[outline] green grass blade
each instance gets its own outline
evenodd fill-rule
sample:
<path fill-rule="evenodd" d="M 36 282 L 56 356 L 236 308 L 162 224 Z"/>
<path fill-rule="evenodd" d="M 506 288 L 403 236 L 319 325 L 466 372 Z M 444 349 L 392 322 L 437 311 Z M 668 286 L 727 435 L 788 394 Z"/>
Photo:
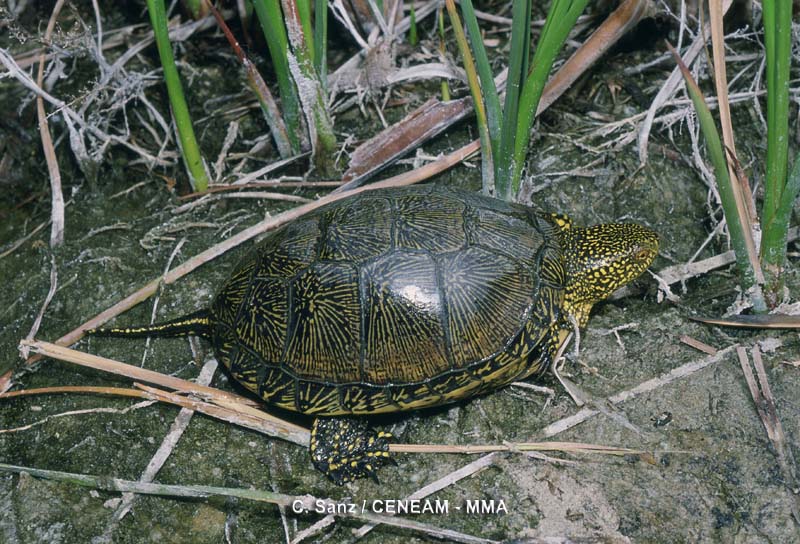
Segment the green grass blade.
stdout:
<path fill-rule="evenodd" d="M 483 187 L 486 194 L 491 194 L 494 190 L 494 157 L 492 142 L 487 120 L 487 115 L 478 75 L 473 57 L 457 11 L 453 0 L 445 0 L 445 5 L 449 15 L 458 47 L 462 57 L 464 68 L 466 72 L 476 114 L 481 142 Z"/>
<path fill-rule="evenodd" d="M 783 265 L 786 253 L 787 238 L 790 220 L 794 202 L 800 192 L 800 153 L 795 157 L 793 169 L 788 177 L 779 201 L 778 207 L 774 214 L 763 223 L 762 250 L 762 259 L 769 271 L 771 266 L 778 269 Z"/>
<path fill-rule="evenodd" d="M 519 103 L 521 88 L 527 75 L 530 44 L 530 34 L 531 4 L 530 0 L 517 0 L 513 2 L 512 13 L 511 50 L 501 132 L 500 150 L 496 157 L 496 180 L 498 196 L 507 200 L 511 198 L 511 181 L 515 131 L 519 110 Z M 558 0 L 554 0 L 554 4 L 558 4 Z"/>
<path fill-rule="evenodd" d="M 443 10 L 439 7 L 437 14 L 439 37 L 439 51 L 442 61 L 444 61 L 446 57 L 445 35 Z M 441 86 L 442 101 L 446 102 L 450 100 L 451 98 L 449 86 L 447 79 L 442 79 Z"/>
<path fill-rule="evenodd" d="M 291 50 L 288 54 L 289 69 L 299 91 L 299 95 L 313 154 L 312 159 L 321 176 L 335 175 L 335 155 L 337 148 L 332 120 L 327 109 L 326 96 L 312 60 L 308 42 L 305 36 L 297 0 L 281 0 L 287 34 L 290 40 Z"/>
<path fill-rule="evenodd" d="M 213 5 L 208 5 L 219 26 L 245 70 L 247 75 L 249 85 L 256 95 L 274 139 L 277 151 L 282 158 L 287 158 L 292 155 L 292 150 L 288 135 L 283 119 L 268 87 L 255 66 L 247 57 L 221 14 Z"/>
<path fill-rule="evenodd" d="M 784 263 L 786 251 L 786 239 L 789 217 L 784 215 L 788 198 L 789 211 L 797 190 L 790 186 L 794 182 L 788 179 L 789 108 L 789 86 L 791 58 L 791 32 L 792 0 L 763 0 L 764 39 L 766 48 L 767 86 L 767 145 L 765 191 L 762 213 L 763 236 L 761 250 L 761 257 L 766 269 L 770 273 L 768 291 L 773 293 L 780 288 L 780 270 Z"/>
<path fill-rule="evenodd" d="M 762 2 L 762 22 L 764 29 L 764 42 L 766 54 L 766 81 L 768 90 L 767 99 L 767 138 L 768 142 L 767 149 L 768 158 L 770 154 L 770 148 L 772 148 L 774 154 L 774 146 L 769 146 L 770 138 L 770 127 L 776 127 L 775 116 L 776 111 L 775 107 L 774 96 L 770 96 L 769 89 L 772 84 L 775 80 L 776 65 L 775 58 L 776 49 L 775 45 L 776 31 L 776 0 L 766 0 Z M 770 206 L 774 208 L 773 204 L 776 195 L 765 192 L 765 203 L 769 200 Z M 766 215 L 768 209 L 766 204 L 763 209 L 762 215 Z M 767 177 L 769 177 L 769 160 L 767 160 Z M 771 136 L 775 135 L 774 128 Z"/>
<path fill-rule="evenodd" d="M 198 20 L 202 17 L 207 14 L 207 8 L 205 5 L 205 0 L 185 0 L 184 3 L 185 8 L 187 9 L 194 20 Z"/>
<path fill-rule="evenodd" d="M 166 13 L 163 0 L 147 0 L 147 7 L 154 33 L 173 115 L 176 124 L 182 155 L 195 191 L 206 191 L 208 184 L 208 177 L 199 147 L 194 133 L 190 116 L 169 39 Z"/>
<path fill-rule="evenodd" d="M 785 222 L 786 228 L 783 229 L 784 233 L 787 231 L 793 205 L 795 200 L 800 192 L 800 152 L 795 158 L 793 168 L 787 179 L 787 182 L 782 193 L 778 210 L 776 217 L 776 221 L 781 221 Z M 785 233 L 783 246 L 785 247 Z"/>
<path fill-rule="evenodd" d="M 485 105 L 490 139 L 493 153 L 497 155 L 501 133 L 502 112 L 499 97 L 493 75 L 478 24 L 473 5 L 471 0 L 461 0 L 460 4 L 475 60 Z"/>
<path fill-rule="evenodd" d="M 530 138 L 530 133 L 541 96 L 553 64 L 566 39 L 589 0 L 553 0 L 533 57 L 531 73 L 526 79 L 519 102 L 519 111 L 510 130 L 514 130 L 513 155 L 511 156 L 509 198 L 513 197 L 519 190 L 524 159 Z"/>
<path fill-rule="evenodd" d="M 410 21 L 409 32 L 408 37 L 408 41 L 411 46 L 416 46 L 418 43 L 418 33 L 417 28 L 416 15 L 414 6 L 413 1 L 410 5 L 410 15 L 409 13 Z"/>
<path fill-rule="evenodd" d="M 744 280 L 745 287 L 752 286 L 754 279 L 754 272 L 749 259 L 743 228 L 739 216 L 731 180 L 729 176 L 726 158 L 718 131 L 711 113 L 700 90 L 689 71 L 678 54 L 669 46 L 679 66 L 685 81 L 687 90 L 695 108 L 700 128 L 706 142 L 709 157 L 713 165 L 721 202 L 740 273 Z"/>
<path fill-rule="evenodd" d="M 275 71 L 280 95 L 283 114 L 294 153 L 301 153 L 304 139 L 304 130 L 300 110 L 299 98 L 288 66 L 288 39 L 283 21 L 283 15 L 279 0 L 253 0 L 253 5 L 266 40 Z"/>
<path fill-rule="evenodd" d="M 327 0 L 315 0 L 315 9 L 314 14 L 315 18 L 314 45 L 314 64 L 323 88 L 327 90 L 327 38 L 328 16 Z"/>
<path fill-rule="evenodd" d="M 314 33 L 312 28 L 310 0 L 295 0 L 300 22 L 309 56 L 311 61 L 315 64 L 315 52 Z"/>

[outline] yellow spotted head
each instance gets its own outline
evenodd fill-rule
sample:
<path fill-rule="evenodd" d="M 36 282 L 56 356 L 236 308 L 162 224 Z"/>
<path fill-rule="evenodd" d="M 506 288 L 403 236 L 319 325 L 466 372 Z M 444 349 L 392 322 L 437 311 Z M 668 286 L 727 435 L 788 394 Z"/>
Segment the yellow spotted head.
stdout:
<path fill-rule="evenodd" d="M 566 216 L 553 216 L 553 223 L 558 227 L 567 275 L 567 281 L 564 308 L 568 315 L 574 317 L 582 327 L 586 325 L 591 307 L 640 275 L 653 261 L 658 251 L 659 241 L 656 232 L 637 224 L 629 223 L 600 224 L 588 228 L 574 227 Z"/>

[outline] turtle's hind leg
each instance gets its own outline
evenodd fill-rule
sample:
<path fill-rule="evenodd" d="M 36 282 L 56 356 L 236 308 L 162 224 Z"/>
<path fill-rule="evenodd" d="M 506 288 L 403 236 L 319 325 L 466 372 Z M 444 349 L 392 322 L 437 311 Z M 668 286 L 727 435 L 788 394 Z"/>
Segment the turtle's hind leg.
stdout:
<path fill-rule="evenodd" d="M 390 433 L 378 432 L 371 428 L 362 419 L 338 418 L 318 418 L 314 420 L 311 431 L 310 452 L 314 466 L 339 486 L 357 478 L 369 476 L 377 481 L 376 470 L 390 460 L 389 453 L 389 444 L 387 439 L 392 437 Z"/>

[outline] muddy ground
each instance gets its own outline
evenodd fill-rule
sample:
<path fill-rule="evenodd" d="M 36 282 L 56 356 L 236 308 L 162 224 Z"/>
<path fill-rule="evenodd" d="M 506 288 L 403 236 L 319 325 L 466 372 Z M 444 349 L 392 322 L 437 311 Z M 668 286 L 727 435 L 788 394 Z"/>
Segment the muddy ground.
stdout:
<path fill-rule="evenodd" d="M 800 538 L 790 513 L 791 497 L 733 351 L 705 368 L 618 405 L 618 418 L 600 414 L 552 438 L 652 451 L 653 456 L 547 455 L 569 461 L 568 465 L 519 453 L 497 454 L 490 467 L 431 496 L 450 503 L 449 514 L 414 514 L 413 520 L 491 540 L 559 539 L 614 542 L 787 542 Z M 57 267 L 57 289 L 36 337 L 53 341 L 150 280 L 237 231 L 292 205 L 273 201 L 223 200 L 177 215 L 178 194 L 188 192 L 181 167 L 150 172 L 120 149 L 109 149 L 94 181 L 80 173 L 63 138 L 58 142 L 67 201 L 66 244 L 51 252 L 47 226 L 0 260 L 0 371 L 14 370 L 14 390 L 65 385 L 130 386 L 129 382 L 51 359 L 27 367 L 16 352 L 19 340 L 27 335 L 51 285 L 51 258 Z M 586 138 L 587 131 L 643 111 L 619 80 L 627 80 L 652 98 L 672 64 L 625 77 L 623 70 L 659 56 L 663 48 L 646 42 L 613 52 L 542 118 L 531 150 L 522 201 L 569 214 L 580 224 L 625 220 L 647 224 L 661 235 L 661 251 L 652 270 L 689 261 L 713 228 L 707 205 L 707 189 L 692 162 L 691 137 L 685 123 L 653 134 L 649 162 L 640 169 L 634 143 L 617 148 L 602 148 L 603 138 Z M 800 339 L 795 332 L 735 332 L 691 322 L 690 315 L 720 315 L 737 297 L 736 271 L 724 268 L 672 287 L 680 301 L 660 300 L 656 281 L 645 273 L 629 297 L 597 306 L 582 339 L 579 360 L 568 363 L 565 370 L 589 395 L 601 400 L 708 355 L 679 341 L 686 334 L 718 349 L 762 342 L 766 368 L 790 449 L 798 456 L 800 368 Z M 209 501 L 137 496 L 127 517 L 115 520 L 120 494 L 2 472 L 0 479 L 0 540 L 7 542 L 279 542 L 321 519 L 319 514 L 285 515 L 272 505 L 244 500 Z M 169 430 L 178 409 L 158 404 L 131 410 L 136 401 L 106 396 L 62 394 L 0 400 L 0 463 L 137 480 Z M 398 465 L 381 469 L 379 484 L 365 479 L 337 488 L 313 469 L 305 449 L 196 414 L 155 480 L 162 483 L 211 485 L 326 497 L 345 503 L 401 498 L 476 459 L 465 455 L 398 454 Z M 452 407 L 373 421 L 403 443 L 492 444 L 541 440 L 543 428 L 580 410 L 550 376 L 542 383 L 557 391 L 553 401 L 516 386 Z M 15 166 L 0 198 L 0 250 L 4 251 L 49 217 L 49 186 L 31 105 L 18 85 L 0 80 L 0 105 L 20 113 L 15 124 L 0 126 L 4 139 L 16 141 Z M 74 348 L 193 380 L 210 351 L 207 343 L 194 352 L 186 339 L 141 340 L 82 339 Z M 165 320 L 206 306 L 250 244 L 244 244 L 161 291 L 155 316 Z M 190 105 L 201 111 L 208 93 L 241 92 L 241 77 L 208 51 L 223 47 L 221 38 L 205 35 L 183 47 L 184 59 L 210 58 L 208 67 L 198 66 Z M 737 142 L 751 179 L 762 179 L 765 138 L 752 100 L 735 107 Z M 430 156 L 458 147 L 476 136 L 469 121 L 424 147 Z M 374 112 L 355 109 L 336 118 L 341 135 L 380 126 Z M 433 539 L 407 529 L 377 527 L 362 542 L 427 542 Z M 201 146 L 215 158 L 228 120 L 218 115 L 201 125 Z M 474 164 L 451 169 L 432 182 L 478 189 L 480 173 Z M 390 121 L 400 117 L 438 86 L 395 89 L 406 100 L 387 110 Z M 359 522 L 343 519 L 310 539 L 319 542 L 349 542 Z M 475 514 L 454 508 L 476 499 L 503 501 L 506 512 Z M 118 317 L 117 324 L 149 323 L 154 304 L 151 299 Z M 797 247 L 792 245 L 786 279 L 790 294 L 798 293 Z M 259 113 L 240 119 L 249 138 L 265 129 Z M 727 250 L 725 239 L 717 237 L 698 255 L 702 259 Z M 211 385 L 239 391 L 220 369 Z M 731 45 L 750 55 L 758 49 L 744 39 Z M 4 45 L 21 52 L 30 46 L 7 37 Z M 167 112 L 160 88 L 146 91 Z M 325 192 L 299 189 L 293 193 L 313 199 Z M 69 92 L 78 94 L 82 84 L 72 82 Z M 619 341 L 608 331 L 619 327 Z M 220 83 L 209 91 L 211 76 Z M 178 178 L 176 189 L 164 181 Z"/>

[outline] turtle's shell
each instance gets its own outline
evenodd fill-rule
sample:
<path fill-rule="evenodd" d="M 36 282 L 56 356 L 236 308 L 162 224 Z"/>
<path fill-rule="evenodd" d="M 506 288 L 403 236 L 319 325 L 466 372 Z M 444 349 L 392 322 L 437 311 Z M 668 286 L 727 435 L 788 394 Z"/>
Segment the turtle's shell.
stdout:
<path fill-rule="evenodd" d="M 427 186 L 368 191 L 323 207 L 271 233 L 239 265 L 212 304 L 213 342 L 217 355 L 236 379 L 269 403 L 298 412 L 321 415 L 362 414 L 415 409 L 473 396 L 541 370 L 541 361 L 561 311 L 566 273 L 554 228 L 541 213 L 529 208 L 459 191 Z"/>

